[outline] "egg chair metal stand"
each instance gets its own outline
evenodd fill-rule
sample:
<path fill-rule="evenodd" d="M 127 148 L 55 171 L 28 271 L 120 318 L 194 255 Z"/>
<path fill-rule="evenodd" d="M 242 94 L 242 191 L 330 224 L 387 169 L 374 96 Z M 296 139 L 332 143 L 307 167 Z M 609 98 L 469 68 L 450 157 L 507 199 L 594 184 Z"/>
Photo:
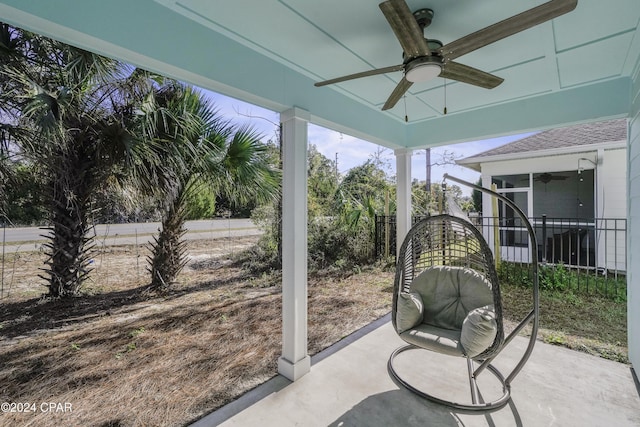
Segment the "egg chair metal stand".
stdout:
<path fill-rule="evenodd" d="M 511 398 L 511 383 L 527 362 L 534 348 L 538 329 L 539 313 L 538 258 L 535 233 L 527 217 L 515 203 L 504 195 L 446 174 L 444 178 L 490 195 L 507 205 L 520 219 L 529 237 L 529 266 L 531 277 L 531 311 L 505 337 L 500 289 L 493 253 L 489 245 L 480 231 L 467 220 L 448 214 L 430 216 L 418 222 L 410 229 L 399 250 L 393 291 L 392 323 L 395 330 L 407 344 L 395 350 L 388 360 L 388 373 L 399 384 L 422 398 L 460 410 L 471 411 L 487 411 L 496 410 L 506 405 Z M 470 392 L 470 396 L 462 401 L 454 401 L 437 396 L 435 392 L 422 390 L 415 382 L 411 374 L 401 373 L 396 364 L 398 355 L 410 350 L 417 351 L 431 350 L 442 354 L 466 358 Z M 506 376 L 492 363 L 497 357 L 527 325 L 531 325 L 528 344 L 515 366 Z M 502 390 L 500 396 L 486 402 L 476 380 L 485 372 L 491 373 L 498 381 Z"/>

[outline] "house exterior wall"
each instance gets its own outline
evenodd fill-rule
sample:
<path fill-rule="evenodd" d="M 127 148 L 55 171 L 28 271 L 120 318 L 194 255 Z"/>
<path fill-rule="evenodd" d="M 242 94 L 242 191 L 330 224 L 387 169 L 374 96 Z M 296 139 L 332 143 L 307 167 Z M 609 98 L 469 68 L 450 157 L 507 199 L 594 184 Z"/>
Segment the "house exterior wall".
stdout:
<path fill-rule="evenodd" d="M 532 201 L 528 203 L 528 215 L 534 217 L 545 215 L 549 218 L 579 218 L 583 219 L 604 218 L 613 218 L 624 219 L 627 215 L 627 182 L 626 149 L 616 146 L 610 149 L 601 148 L 597 150 L 567 154 L 488 162 L 481 163 L 481 171 L 484 185 L 490 185 L 492 177 L 496 176 L 528 173 L 561 172 L 566 179 L 545 183 L 533 182 Z M 626 256 L 627 246 L 624 221 L 598 221 L 596 225 L 599 230 L 586 245 L 592 248 L 597 248 L 597 266 L 608 270 L 627 271 Z M 493 216 L 490 199 L 487 195 L 483 201 L 483 216 Z M 579 181 L 578 168 L 592 173 L 583 173 L 583 182 Z M 543 192 L 550 197 L 540 197 Z M 578 198 L 583 205 L 579 207 Z"/>
<path fill-rule="evenodd" d="M 629 202 L 628 209 L 629 230 L 628 235 L 628 273 L 627 277 L 628 317 L 628 340 L 629 358 L 636 371 L 640 370 L 640 62 L 638 62 L 632 76 L 631 99 L 631 106 L 629 116 L 628 147 L 627 154 L 628 158 L 628 198 Z"/>
<path fill-rule="evenodd" d="M 557 172 L 578 169 L 578 163 L 580 158 L 587 158 L 595 162 L 596 153 L 592 152 L 588 152 L 538 157 L 533 157 L 524 159 L 506 160 L 481 163 L 482 174 L 501 175 L 532 172 L 530 173 Z M 587 169 L 594 169 L 593 165 L 586 162 L 580 163 Z"/>
<path fill-rule="evenodd" d="M 599 166 L 600 172 L 598 178 L 602 183 L 604 192 L 600 195 L 601 202 L 597 213 L 597 217 L 608 218 L 626 218 L 627 212 L 627 193 L 626 195 L 627 178 L 626 149 L 617 149 L 615 150 L 604 150 L 604 162 Z"/>
<path fill-rule="evenodd" d="M 625 149 L 617 149 L 615 150 L 604 150 L 602 163 L 598 165 L 598 207 L 596 217 L 601 218 L 627 218 L 627 166 Z M 598 227 L 603 230 L 598 237 L 598 264 L 604 266 L 608 269 L 626 270 L 626 238 L 625 223 L 621 221 L 606 220 L 599 223 Z"/>
<path fill-rule="evenodd" d="M 602 189 L 598 192 L 598 205 L 594 216 L 601 218 L 625 218 L 627 211 L 626 182 L 627 178 L 626 149 L 622 148 L 600 150 L 600 154 L 596 152 L 580 153 L 543 157 L 482 163 L 481 168 L 482 174 L 491 176 L 524 173 L 564 172 L 577 170 L 579 165 L 585 170 L 591 170 L 595 168 L 594 164 L 599 156 L 601 157 L 598 164 L 597 177 Z M 554 192 L 561 188 L 573 188 L 576 184 L 577 176 L 570 176 L 566 181 L 553 181 L 546 185 L 546 190 Z M 573 207 L 575 200 L 558 200 L 559 205 L 555 206 L 552 210 L 559 211 L 566 211 Z M 534 207 L 532 215 L 537 216 L 542 214 L 545 209 L 541 207 Z M 534 183 L 534 190 L 544 189 L 544 183 Z M 580 161 L 581 158 L 591 160 L 589 161 Z M 559 208 L 565 205 L 564 209 Z"/>
<path fill-rule="evenodd" d="M 482 176 L 511 175 L 509 174 L 528 173 L 561 172 L 577 170 L 579 166 L 587 170 L 595 169 L 594 163 L 599 159 L 596 179 L 601 187 L 598 192 L 598 198 L 595 216 L 601 218 L 625 218 L 627 214 L 627 197 L 626 193 L 627 177 L 626 149 L 622 148 L 600 150 L 600 154 L 596 151 L 534 158 L 488 162 L 480 164 Z M 565 181 L 552 181 L 547 186 L 547 191 L 553 191 L 557 188 L 575 186 L 575 177 L 570 177 Z M 569 204 L 573 206 L 575 200 L 559 200 L 560 204 Z M 544 213 L 534 207 L 533 216 Z M 536 190 L 545 184 L 535 183 Z M 591 161 L 579 161 L 582 157 Z"/>

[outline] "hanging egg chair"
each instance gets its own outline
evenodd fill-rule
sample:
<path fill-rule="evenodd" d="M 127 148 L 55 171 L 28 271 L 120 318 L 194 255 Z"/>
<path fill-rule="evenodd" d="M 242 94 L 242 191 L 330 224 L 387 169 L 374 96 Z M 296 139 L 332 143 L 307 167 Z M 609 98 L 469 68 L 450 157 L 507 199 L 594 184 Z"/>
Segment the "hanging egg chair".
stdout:
<path fill-rule="evenodd" d="M 509 401 L 511 382 L 524 366 L 533 349 L 537 335 L 539 311 L 537 249 L 535 234 L 527 217 L 513 202 L 500 194 L 445 174 L 445 178 L 491 195 L 509 206 L 520 218 L 530 238 L 530 269 L 532 277 L 531 312 L 505 337 L 500 288 L 493 254 L 481 231 L 468 220 L 449 214 L 434 215 L 417 222 L 409 231 L 399 251 L 394 286 L 392 313 L 392 324 L 399 337 L 407 343 L 393 352 L 388 362 L 388 370 L 393 379 L 412 392 L 426 399 L 458 409 L 476 411 L 488 410 L 501 408 Z M 466 358 L 470 392 L 468 401 L 457 402 L 440 397 L 435 392 L 423 390 L 413 382 L 410 374 L 401 374 L 396 365 L 397 356 L 410 350 L 421 351 L 427 350 L 450 356 Z M 527 324 L 532 325 L 528 346 L 516 366 L 505 376 L 491 363 Z M 490 401 L 485 401 L 477 382 L 479 376 L 487 371 L 499 381 L 501 388 L 500 396 Z"/>

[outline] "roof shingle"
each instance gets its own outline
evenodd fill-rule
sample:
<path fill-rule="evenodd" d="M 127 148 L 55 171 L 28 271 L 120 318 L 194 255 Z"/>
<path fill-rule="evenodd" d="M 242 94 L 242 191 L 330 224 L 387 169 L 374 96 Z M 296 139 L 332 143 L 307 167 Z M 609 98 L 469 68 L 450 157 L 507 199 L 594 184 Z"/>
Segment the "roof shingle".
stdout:
<path fill-rule="evenodd" d="M 627 137 L 627 125 L 626 118 L 606 121 L 582 124 L 563 128 L 550 129 L 536 134 L 492 149 L 469 157 L 466 159 L 477 159 L 494 156 L 537 151 L 552 149 L 587 145 L 625 140 Z"/>

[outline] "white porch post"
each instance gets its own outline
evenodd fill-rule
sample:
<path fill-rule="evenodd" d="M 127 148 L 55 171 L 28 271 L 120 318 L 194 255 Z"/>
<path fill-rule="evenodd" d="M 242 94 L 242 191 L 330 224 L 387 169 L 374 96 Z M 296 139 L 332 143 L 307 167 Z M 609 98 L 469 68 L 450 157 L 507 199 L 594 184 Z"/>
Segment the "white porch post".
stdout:
<path fill-rule="evenodd" d="M 408 149 L 396 149 L 394 153 L 396 157 L 397 203 L 396 236 L 396 253 L 398 256 L 401 245 L 411 226 L 412 199 L 411 196 L 411 164 L 412 150 Z"/>
<path fill-rule="evenodd" d="M 309 120 L 309 112 L 298 108 L 293 108 L 281 113 L 282 133 L 283 175 L 282 194 L 282 314 L 283 318 L 282 355 L 278 362 L 278 372 L 290 380 L 295 381 L 310 371 L 310 358 L 307 352 L 307 145 L 307 128 Z"/>
<path fill-rule="evenodd" d="M 600 219 L 608 217 L 605 213 L 604 209 L 605 193 L 605 173 L 604 168 L 609 168 L 613 165 L 604 165 L 604 149 L 597 149 L 596 164 L 594 170 L 594 175 L 596 188 L 595 189 L 594 217 L 596 218 L 595 225 L 596 229 L 607 229 L 607 221 L 597 221 Z M 596 267 L 600 267 L 618 269 L 618 259 L 614 256 L 613 262 L 606 257 L 606 248 L 611 238 L 605 231 L 601 239 L 596 233 L 595 244 L 595 257 Z M 613 238 L 614 245 L 618 234 L 614 231 Z M 613 167 L 621 168 L 620 164 Z"/>
<path fill-rule="evenodd" d="M 494 213 L 492 207 L 493 197 L 485 192 L 481 193 L 482 201 L 482 232 L 484 237 L 492 251 L 494 258 L 499 255 L 495 253 L 494 224 L 495 220 L 492 218 L 495 216 L 499 216 L 497 212 Z M 492 179 L 492 175 L 484 173 L 481 176 L 481 184 L 484 188 L 491 189 Z"/>

